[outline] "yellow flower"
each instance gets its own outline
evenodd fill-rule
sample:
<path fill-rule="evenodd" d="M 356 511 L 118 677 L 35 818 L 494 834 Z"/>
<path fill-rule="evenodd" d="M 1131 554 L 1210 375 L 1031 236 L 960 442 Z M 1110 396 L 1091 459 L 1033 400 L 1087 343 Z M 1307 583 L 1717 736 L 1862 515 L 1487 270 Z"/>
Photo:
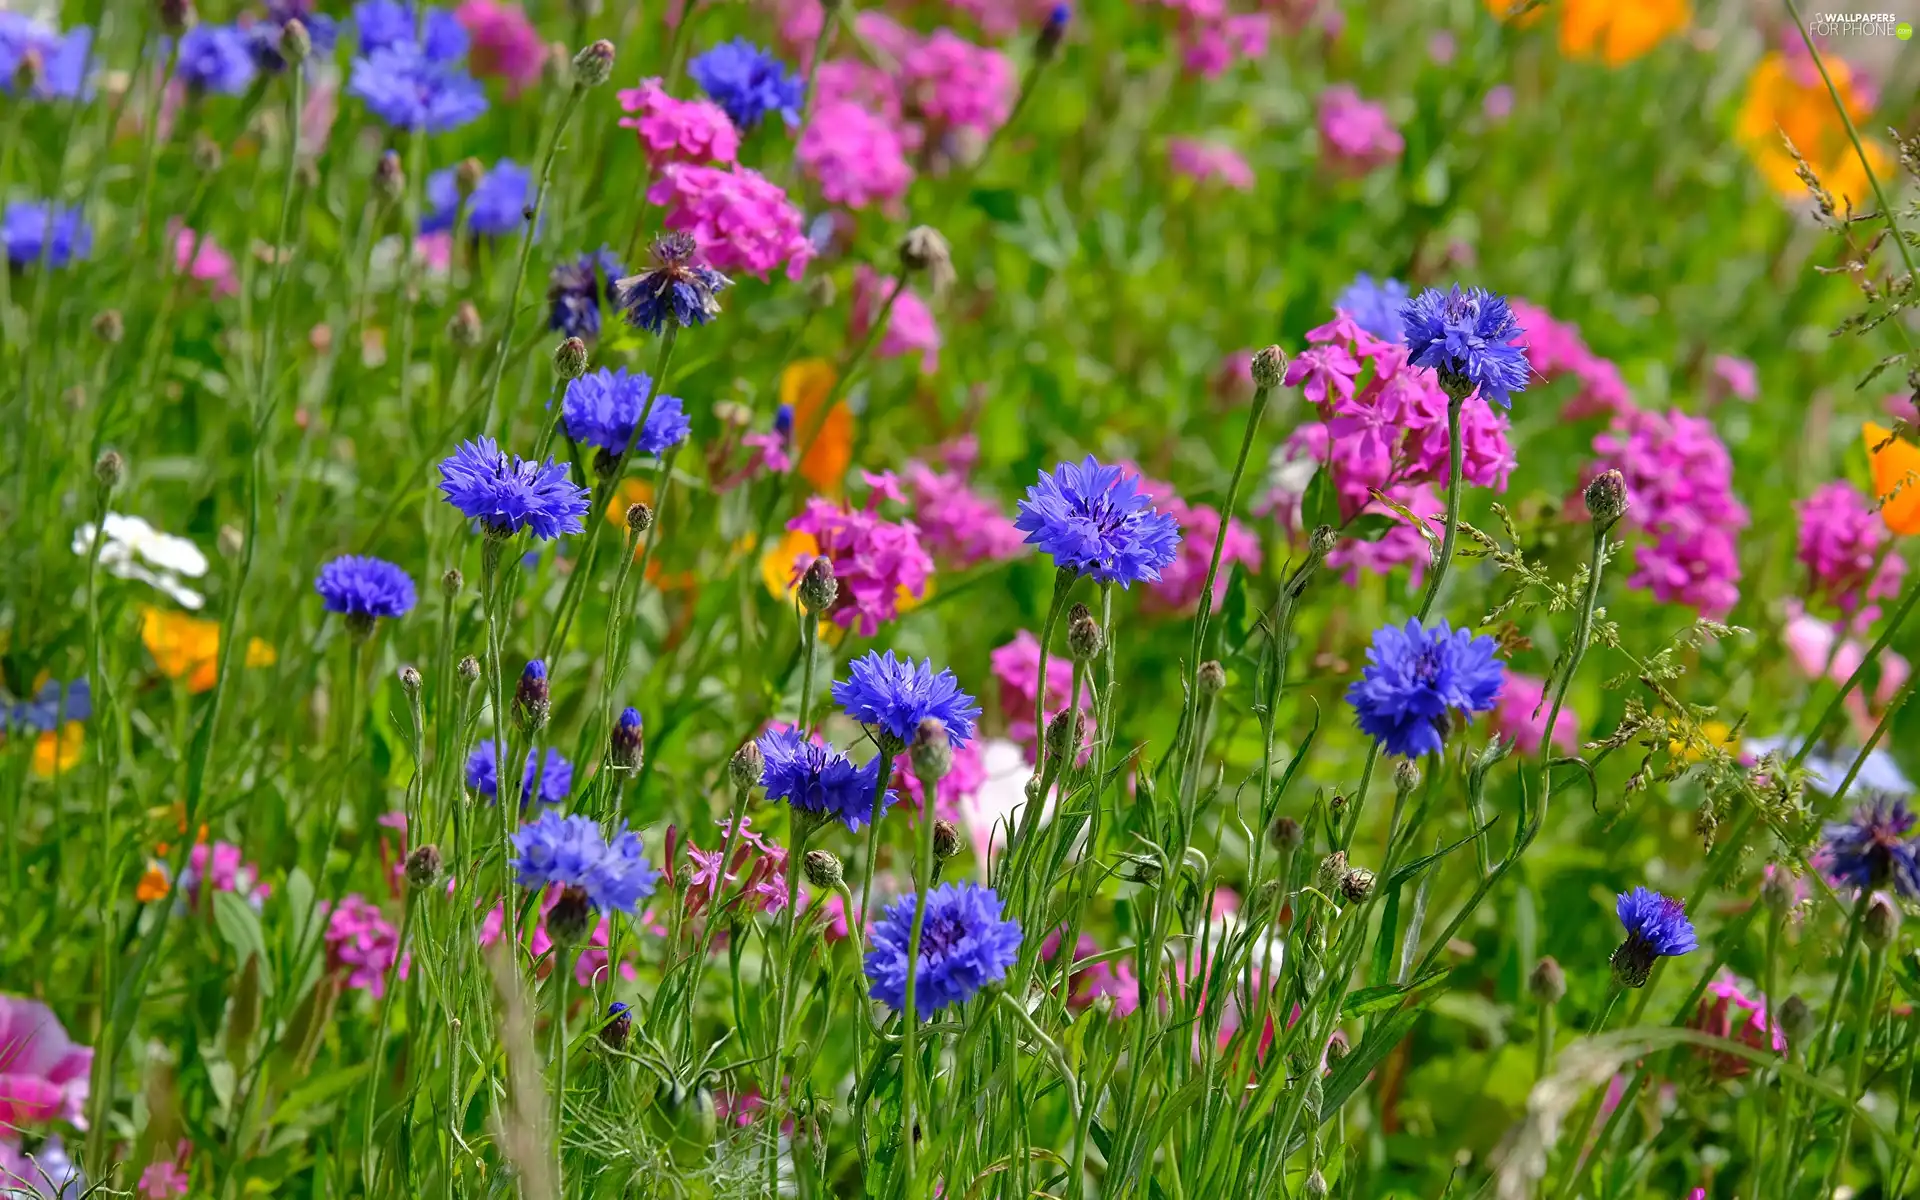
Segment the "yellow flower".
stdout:
<path fill-rule="evenodd" d="M 780 384 L 781 402 L 792 408 L 795 445 L 804 449 L 797 466 L 798 473 L 819 492 L 838 496 L 852 459 L 853 415 L 845 401 L 837 401 L 822 417 L 821 410 L 838 379 L 834 366 L 824 359 L 806 359 L 791 364 L 783 371 Z"/>
<path fill-rule="evenodd" d="M 1691 14 L 1686 0 L 1562 0 L 1559 42 L 1563 54 L 1572 58 L 1599 58 L 1614 68 L 1648 53 L 1663 40 L 1687 27 Z"/>
<path fill-rule="evenodd" d="M 142 610 L 142 640 L 162 673 L 173 679 L 184 679 L 190 692 L 198 694 L 212 689 L 216 682 L 220 632 L 218 624 L 149 606 Z M 278 660 L 273 648 L 258 638 L 249 640 L 244 662 L 250 668 L 271 665 Z"/>
<path fill-rule="evenodd" d="M 35 744 L 32 757 L 32 770 L 40 777 L 51 778 L 69 771 L 79 762 L 84 744 L 84 728 L 79 721 L 68 721 L 59 732 L 45 732 L 40 734 Z"/>
<path fill-rule="evenodd" d="M 1746 148 L 1760 174 L 1781 196 L 1793 199 L 1807 194 L 1796 173 L 1796 162 L 1781 140 L 1783 133 L 1804 158 L 1824 187 L 1839 199 L 1861 209 L 1871 197 L 1871 184 L 1818 70 L 1811 62 L 1792 62 L 1778 51 L 1765 54 L 1753 71 L 1736 123 L 1736 137 Z M 1872 114 L 1851 68 L 1837 57 L 1824 59 L 1835 90 L 1857 130 Z M 1889 165 L 1886 153 L 1877 141 L 1862 137 L 1862 145 L 1875 176 L 1883 175 Z"/>
<path fill-rule="evenodd" d="M 1890 430 L 1870 422 L 1863 425 L 1863 435 L 1870 456 L 1874 496 L 1882 502 L 1880 511 L 1883 521 L 1892 532 L 1899 535 L 1920 534 L 1920 448 L 1905 440 L 1894 438 Z"/>
<path fill-rule="evenodd" d="M 1713 746 L 1719 747 L 1731 755 L 1738 756 L 1740 749 L 1740 740 L 1734 736 L 1732 729 L 1726 722 L 1716 719 L 1707 719 L 1699 724 L 1699 739 Z M 1705 756 L 1705 752 L 1697 746 L 1678 740 L 1670 741 L 1669 751 L 1672 755 L 1691 761 L 1701 761 Z"/>
<path fill-rule="evenodd" d="M 785 600 L 791 597 L 798 583 L 794 568 L 804 554 L 808 561 L 819 554 L 819 545 L 812 534 L 800 531 L 786 531 L 781 538 L 771 544 L 761 559 L 760 567 L 763 580 L 773 598 Z"/>

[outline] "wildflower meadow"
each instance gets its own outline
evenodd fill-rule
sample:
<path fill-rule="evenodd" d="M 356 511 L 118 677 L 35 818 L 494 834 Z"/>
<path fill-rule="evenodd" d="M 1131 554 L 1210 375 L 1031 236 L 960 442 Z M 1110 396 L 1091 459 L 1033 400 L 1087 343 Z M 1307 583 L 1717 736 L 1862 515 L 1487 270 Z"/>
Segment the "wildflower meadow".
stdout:
<path fill-rule="evenodd" d="M 1920 1196 L 1920 710 L 1908 705 L 1920 643 L 1920 274 L 1920 8 L 1856 13 L 1750 0 L 7 0 L 0 26 L 0 1144 L 0 1196 L 26 1198 L 913 1197 L 1186 1200 L 1895 1200 Z"/>

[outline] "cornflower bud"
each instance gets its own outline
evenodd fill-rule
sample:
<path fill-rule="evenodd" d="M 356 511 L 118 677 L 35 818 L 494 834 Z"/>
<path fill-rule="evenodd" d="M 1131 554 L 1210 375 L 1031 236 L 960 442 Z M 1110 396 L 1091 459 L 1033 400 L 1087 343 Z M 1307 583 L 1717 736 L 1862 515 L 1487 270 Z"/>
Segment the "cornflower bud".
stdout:
<path fill-rule="evenodd" d="M 747 789 L 759 783 L 764 769 L 764 760 L 762 752 L 756 741 L 748 740 L 736 751 L 729 764 L 730 777 L 736 789 Z"/>
<path fill-rule="evenodd" d="M 615 59 L 615 48 L 609 40 L 599 39 L 580 50 L 573 58 L 572 63 L 575 86 L 582 89 L 590 89 L 604 84 L 611 76 Z"/>
<path fill-rule="evenodd" d="M 608 1009 L 608 1017 L 599 1034 L 600 1039 L 604 1045 L 616 1051 L 624 1049 L 630 1037 L 632 1021 L 630 1006 L 623 1002 L 613 1002 Z"/>
<path fill-rule="evenodd" d="M 1340 882 L 1341 894 L 1351 903 L 1363 903 L 1371 896 L 1376 884 L 1376 876 L 1374 872 L 1365 868 L 1356 867 L 1349 870 Z"/>
<path fill-rule="evenodd" d="M 125 460 L 117 450 L 107 449 L 100 454 L 95 463 L 94 472 L 96 479 L 103 488 L 110 490 L 119 485 L 125 474 Z"/>
<path fill-rule="evenodd" d="M 486 173 L 484 165 L 478 158 L 469 156 L 457 164 L 455 170 L 456 195 L 462 203 L 471 197 Z"/>
<path fill-rule="evenodd" d="M 553 362 L 556 374 L 563 380 L 572 380 L 581 377 L 586 371 L 589 357 L 587 348 L 583 340 L 577 337 L 567 337 L 554 350 Z"/>
<path fill-rule="evenodd" d="M 655 514 L 652 509 L 644 503 L 636 502 L 628 507 L 625 517 L 628 530 L 635 534 L 644 534 L 653 526 Z"/>
<path fill-rule="evenodd" d="M 1199 665 L 1196 680 L 1202 697 L 1216 695 L 1225 688 L 1226 680 L 1225 668 L 1216 660 L 1208 660 Z"/>
<path fill-rule="evenodd" d="M 938 231 L 929 226 L 921 225 L 910 229 L 901 242 L 898 255 L 904 273 L 924 272 L 935 295 L 944 293 L 954 280 L 955 276 L 949 244 Z"/>
<path fill-rule="evenodd" d="M 591 920 L 591 910 L 585 890 L 576 886 L 567 886 L 547 914 L 547 931 L 554 944 L 563 948 L 570 948 L 580 942 L 587 934 Z"/>
<path fill-rule="evenodd" d="M 1344 852 L 1336 850 L 1325 857 L 1320 864 L 1316 877 L 1318 888 L 1323 894 L 1333 894 L 1339 889 L 1349 870 L 1347 857 Z"/>
<path fill-rule="evenodd" d="M 440 850 L 434 844 L 425 844 L 411 851 L 406 858 L 403 869 L 406 882 L 415 892 L 425 892 L 440 881 L 444 864 Z"/>
<path fill-rule="evenodd" d="M 387 150 L 378 161 L 373 175 L 372 186 L 374 194 L 385 203 L 396 203 L 405 192 L 406 177 L 400 156 L 396 151 Z"/>
<path fill-rule="evenodd" d="M 1814 1031 L 1815 1018 L 1806 1000 L 1796 993 L 1789 996 L 1781 1005 L 1779 1011 L 1779 1024 L 1790 1046 L 1805 1046 Z"/>
<path fill-rule="evenodd" d="M 941 819 L 935 821 L 933 829 L 933 848 L 936 859 L 941 862 L 959 855 L 961 848 L 960 833 L 956 824 L 951 821 Z"/>
<path fill-rule="evenodd" d="M 609 739 L 609 757 L 613 768 L 623 770 L 637 770 L 643 762 L 643 736 L 641 715 L 636 708 L 625 707 L 617 719 Z"/>
<path fill-rule="evenodd" d="M 191 162 L 196 172 L 203 175 L 211 174 L 219 170 L 224 158 L 224 154 L 220 145 L 211 138 L 203 134 L 195 139 L 191 152 Z"/>
<path fill-rule="evenodd" d="M 118 309 L 107 309 L 98 314 L 94 320 L 92 328 L 96 336 L 103 342 L 109 345 L 116 345 L 123 339 L 125 331 L 124 318 Z"/>
<path fill-rule="evenodd" d="M 462 680 L 470 683 L 478 679 L 480 672 L 479 662 L 472 654 L 461 657 L 457 665 L 457 673 Z"/>
<path fill-rule="evenodd" d="M 832 276 L 822 272 L 809 274 L 804 290 L 805 297 L 809 305 L 816 309 L 826 309 L 833 305 L 837 296 L 837 290 Z"/>
<path fill-rule="evenodd" d="M 1089 662 L 1098 656 L 1104 648 L 1104 633 L 1086 605 L 1076 602 L 1069 610 L 1068 633 L 1067 639 L 1069 650 L 1075 660 L 1081 662 Z"/>
<path fill-rule="evenodd" d="M 808 850 L 804 858 L 805 877 L 811 886 L 824 890 L 831 890 L 840 886 L 843 881 L 843 867 L 839 858 L 829 851 L 822 849 Z"/>
<path fill-rule="evenodd" d="M 1071 18 L 1071 10 L 1066 3 L 1056 3 L 1052 8 L 1036 40 L 1036 57 L 1043 61 L 1049 60 L 1057 53 Z"/>
<path fill-rule="evenodd" d="M 551 697 L 546 665 L 542 659 L 529 660 L 524 668 L 517 685 L 513 702 L 515 718 L 523 733 L 537 733 L 547 726 L 551 713 Z"/>
<path fill-rule="evenodd" d="M 418 696 L 422 685 L 422 678 L 418 669 L 411 665 L 403 665 L 398 672 L 398 678 L 404 693 L 410 698 Z"/>
<path fill-rule="evenodd" d="M 289 66 L 296 67 L 305 62 L 312 52 L 312 39 L 306 25 L 297 18 L 290 18 L 282 27 L 279 46 L 281 56 Z"/>
<path fill-rule="evenodd" d="M 1628 504 L 1624 479 L 1620 471 L 1610 469 L 1599 474 L 1587 485 L 1584 495 L 1585 503 L 1597 527 L 1603 532 L 1613 526 L 1626 511 Z"/>
<path fill-rule="evenodd" d="M 1557 1004 L 1566 994 L 1566 982 L 1564 972 L 1557 960 L 1549 955 L 1540 959 L 1528 979 L 1528 990 L 1536 1001 L 1544 1005 Z"/>
<path fill-rule="evenodd" d="M 464 578 L 459 568 L 449 568 L 443 575 L 441 579 L 443 594 L 450 599 L 457 596 L 463 588 Z"/>
<path fill-rule="evenodd" d="M 1419 787 L 1421 777 L 1418 769 L 1411 759 L 1402 759 L 1396 767 L 1394 777 L 1396 791 L 1402 795 L 1408 794 Z"/>
<path fill-rule="evenodd" d="M 952 748 L 944 723 L 937 718 L 927 717 L 920 721 L 909 749 L 910 761 L 915 775 L 922 780 L 936 782 L 946 776 L 952 767 Z M 928 797 L 929 806 L 933 800 Z"/>
<path fill-rule="evenodd" d="M 1871 898 L 1862 920 L 1862 939 L 1870 951 L 1881 952 L 1891 946 L 1897 936 L 1901 919 L 1900 911 L 1884 893 L 1874 893 Z"/>
<path fill-rule="evenodd" d="M 1323 563 L 1328 555 L 1338 542 L 1338 534 L 1331 526 L 1323 524 L 1315 527 L 1310 536 L 1309 543 L 1309 555 L 1315 564 Z"/>
<path fill-rule="evenodd" d="M 803 606 L 808 613 L 817 616 L 831 607 L 837 597 L 838 588 L 831 559 L 821 554 L 808 565 L 799 584 L 799 597 Z"/>
<path fill-rule="evenodd" d="M 159 0 L 157 7 L 160 26 L 168 34 L 177 36 L 195 22 L 195 12 L 190 0 Z"/>
<path fill-rule="evenodd" d="M 1275 849 L 1284 853 L 1289 853 L 1298 849 L 1304 840 L 1304 832 L 1299 822 L 1294 818 L 1283 816 L 1275 820 L 1269 830 L 1269 842 Z"/>
<path fill-rule="evenodd" d="M 1251 371 L 1256 387 L 1265 390 L 1281 387 L 1287 365 L 1286 355 L 1278 345 L 1271 345 L 1254 354 L 1251 365 Z"/>
<path fill-rule="evenodd" d="M 469 301 L 463 301 L 448 322 L 447 333 L 450 342 L 458 349 L 469 350 L 479 346 L 484 332 L 482 321 L 476 307 Z"/>
<path fill-rule="evenodd" d="M 1057 764 L 1067 759 L 1070 745 L 1076 758 L 1080 747 L 1084 744 L 1085 734 L 1084 714 L 1077 710 L 1059 712 L 1047 722 L 1046 735 L 1047 756 Z"/>

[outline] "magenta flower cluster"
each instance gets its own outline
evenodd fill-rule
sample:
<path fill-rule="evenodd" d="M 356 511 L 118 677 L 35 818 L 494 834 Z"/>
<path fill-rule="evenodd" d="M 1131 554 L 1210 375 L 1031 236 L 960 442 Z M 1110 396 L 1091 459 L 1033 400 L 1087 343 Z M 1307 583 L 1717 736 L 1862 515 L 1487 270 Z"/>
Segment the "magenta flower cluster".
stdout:
<path fill-rule="evenodd" d="M 1137 476 L 1139 490 L 1150 497 L 1158 508 L 1176 521 L 1183 533 L 1172 561 L 1161 569 L 1159 579 L 1148 586 L 1143 609 L 1158 612 L 1188 612 L 1198 605 L 1212 557 L 1214 543 L 1220 536 L 1221 515 L 1215 507 L 1185 501 L 1171 484 L 1149 478 L 1131 463 L 1122 468 Z M 1233 567 L 1237 564 L 1257 573 L 1263 558 L 1260 540 L 1237 519 L 1228 520 L 1211 610 L 1218 613 L 1224 604 Z"/>
<path fill-rule="evenodd" d="M 977 452 L 977 443 L 970 435 L 942 449 L 943 467 L 937 468 L 916 460 L 907 462 L 901 477 L 924 545 L 937 560 L 958 569 L 1017 556 L 1023 551 L 1024 539 L 999 503 L 973 490 L 968 475 Z"/>
<path fill-rule="evenodd" d="M 343 975 L 347 986 L 367 990 L 377 999 L 385 994 L 387 977 L 400 953 L 399 933 L 374 903 L 357 894 L 348 894 L 328 912 L 328 924 L 323 938 L 328 968 Z M 400 961 L 399 977 L 406 978 L 409 963 Z"/>
<path fill-rule="evenodd" d="M 647 194 L 647 202 L 664 207 L 663 223 L 666 229 L 690 234 L 705 265 L 722 272 L 750 274 L 764 281 L 775 268 L 783 268 L 790 279 L 798 279 L 816 250 L 804 234 L 802 215 L 782 189 L 751 169 L 735 166 L 727 169 L 679 162 L 666 164 Z"/>
<path fill-rule="evenodd" d="M 1688 604 L 1709 618 L 1723 618 L 1739 599 L 1740 568 L 1736 538 L 1749 522 L 1748 512 L 1732 492 L 1733 460 L 1709 420 L 1674 410 L 1664 414 L 1635 410 L 1620 414 L 1611 430 L 1593 439 L 1599 457 L 1590 473 L 1619 469 L 1626 482 L 1628 502 L 1627 521 L 1652 539 L 1637 548 L 1628 586 L 1647 590 L 1663 602 Z"/>
<path fill-rule="evenodd" d="M 1561 410 L 1561 417 L 1571 420 L 1600 415 L 1616 415 L 1632 410 L 1636 405 L 1615 363 L 1592 352 L 1576 326 L 1558 320 L 1546 311 L 1523 300 L 1509 298 L 1509 307 L 1518 324 L 1527 331 L 1525 351 L 1534 374 L 1549 381 L 1564 377 L 1572 378 L 1577 386 Z"/>
<path fill-rule="evenodd" d="M 634 129 L 651 169 L 657 172 L 670 163 L 733 165 L 737 160 L 740 134 L 722 107 L 707 99 L 680 100 L 669 95 L 658 78 L 643 79 L 637 88 L 620 90 L 616 98 L 626 115 L 618 121 L 620 127 Z"/>
<path fill-rule="evenodd" d="M 1800 526 L 1797 559 L 1807 570 L 1811 598 L 1827 601 L 1864 627 L 1878 617 L 1879 609 L 1873 602 L 1897 595 L 1907 568 L 1900 554 L 1883 551 L 1889 532 L 1873 504 L 1855 485 L 1840 479 L 1823 485 L 1799 505 Z"/>
<path fill-rule="evenodd" d="M 813 535 L 821 553 L 832 562 L 838 587 L 834 604 L 825 615 L 842 628 L 854 628 L 863 637 L 872 637 L 880 625 L 898 616 L 903 599 L 924 597 L 934 563 L 921 544 L 917 527 L 910 521 L 889 521 L 878 510 L 885 497 L 903 498 L 891 474 L 867 477 L 874 486 L 864 509 L 819 496 L 810 497 L 802 513 L 788 522 L 788 530 Z M 807 564 L 803 561 L 796 564 L 795 579 Z"/>
<path fill-rule="evenodd" d="M 1335 84 L 1322 91 L 1318 99 L 1316 116 L 1323 161 L 1340 174 L 1362 175 L 1398 159 L 1404 149 L 1404 139 L 1382 105 L 1364 99 L 1350 84 Z"/>

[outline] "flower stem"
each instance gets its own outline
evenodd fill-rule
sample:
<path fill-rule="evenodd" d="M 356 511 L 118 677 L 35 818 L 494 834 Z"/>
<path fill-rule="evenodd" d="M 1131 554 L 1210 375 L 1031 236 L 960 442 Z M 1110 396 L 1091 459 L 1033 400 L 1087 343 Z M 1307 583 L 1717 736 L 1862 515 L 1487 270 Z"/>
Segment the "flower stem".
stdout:
<path fill-rule="evenodd" d="M 925 807 L 917 815 L 917 848 L 914 867 L 915 901 L 907 948 L 907 965 L 902 1012 L 902 1074 L 901 1151 L 908 1196 L 916 1195 L 917 1176 L 915 1158 L 918 1055 L 916 1037 L 920 1019 L 916 997 L 917 978 L 920 973 L 923 930 L 933 864 L 933 837 L 935 806 L 939 777 L 930 773 L 919 773 Z"/>
<path fill-rule="evenodd" d="M 1461 496 L 1463 488 L 1463 448 L 1461 440 L 1461 414 L 1466 397 L 1464 393 L 1457 398 L 1450 396 L 1447 414 L 1450 471 L 1448 481 L 1445 524 L 1441 545 L 1418 615 L 1418 620 L 1424 623 L 1432 611 L 1453 558 L 1456 545 Z"/>

